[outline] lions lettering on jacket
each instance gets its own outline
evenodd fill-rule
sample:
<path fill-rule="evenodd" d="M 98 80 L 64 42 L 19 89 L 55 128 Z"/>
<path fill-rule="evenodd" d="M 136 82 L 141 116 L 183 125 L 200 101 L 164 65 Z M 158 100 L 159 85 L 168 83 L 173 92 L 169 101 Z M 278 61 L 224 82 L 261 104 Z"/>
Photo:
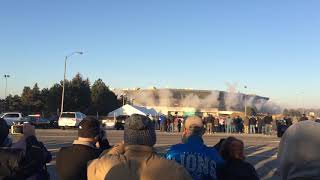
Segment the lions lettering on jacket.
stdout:
<path fill-rule="evenodd" d="M 216 179 L 216 167 L 217 169 L 216 163 L 215 161 L 208 158 L 203 154 L 197 153 L 187 152 L 189 153 L 184 153 L 180 155 L 180 159 L 173 159 L 176 161 L 186 168 L 190 173 L 191 171 L 193 175 L 198 177 L 202 177 L 203 175 L 212 177 L 212 179 Z"/>
<path fill-rule="evenodd" d="M 169 159 L 174 160 L 186 168 L 192 177 L 196 180 L 214 180 L 219 179 L 219 174 L 221 174 L 220 170 L 224 165 L 224 161 L 216 150 L 208 147 L 204 144 L 201 137 L 190 137 L 188 141 L 184 144 L 179 144 L 172 146 L 168 152 L 167 151 L 166 158 Z"/>

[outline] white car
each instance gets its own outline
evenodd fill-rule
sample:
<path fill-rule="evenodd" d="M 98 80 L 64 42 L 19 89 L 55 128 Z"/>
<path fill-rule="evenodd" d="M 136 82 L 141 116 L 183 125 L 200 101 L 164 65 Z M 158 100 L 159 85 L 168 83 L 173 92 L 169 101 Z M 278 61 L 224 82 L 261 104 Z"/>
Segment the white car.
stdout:
<path fill-rule="evenodd" d="M 85 118 L 86 118 L 86 115 L 80 112 L 63 112 L 60 116 L 58 123 L 59 127 L 65 128 L 66 127 L 78 127 L 80 122 Z"/>
<path fill-rule="evenodd" d="M 21 122 L 23 119 L 23 114 L 18 112 L 10 112 L 6 113 L 0 114 L 0 118 L 2 118 L 6 121 L 9 126 L 11 126 L 15 123 Z"/>

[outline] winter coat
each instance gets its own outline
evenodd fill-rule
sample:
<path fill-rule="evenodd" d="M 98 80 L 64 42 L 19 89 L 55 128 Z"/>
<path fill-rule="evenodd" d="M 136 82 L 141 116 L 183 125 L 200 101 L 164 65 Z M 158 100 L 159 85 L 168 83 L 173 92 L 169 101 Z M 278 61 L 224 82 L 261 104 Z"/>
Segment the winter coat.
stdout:
<path fill-rule="evenodd" d="M 219 154 L 214 148 L 210 148 L 205 145 L 201 137 L 196 135 L 188 138 L 187 142 L 184 144 L 178 144 L 171 147 L 167 153 L 166 156 L 167 159 L 174 160 L 185 167 L 187 169 L 194 180 L 214 180 L 219 178 L 221 174 L 221 169 L 223 168 L 224 162 L 222 158 Z"/>
<path fill-rule="evenodd" d="M 249 126 L 249 118 L 247 117 L 245 117 L 243 123 L 244 121 L 244 124 L 245 126 Z"/>
<path fill-rule="evenodd" d="M 231 126 L 233 123 L 233 119 L 231 118 L 227 118 L 226 120 L 226 124 L 227 126 Z"/>
<path fill-rule="evenodd" d="M 98 149 L 93 145 L 91 143 L 79 141 L 74 141 L 73 145 L 69 147 L 67 147 L 61 148 L 57 155 L 56 163 L 56 167 L 59 179 L 62 180 L 71 180 L 75 179 L 80 180 L 86 180 L 87 178 L 87 166 L 88 162 L 94 159 L 98 158 L 102 151 Z"/>
<path fill-rule="evenodd" d="M 226 180 L 259 180 L 258 174 L 257 173 L 255 169 L 251 164 L 246 162 L 242 160 L 229 160 L 225 162 L 227 163 L 226 164 L 224 169 L 223 178 L 221 179 Z"/>
<path fill-rule="evenodd" d="M 214 118 L 213 123 L 214 126 L 218 126 L 219 124 L 219 118 Z"/>
<path fill-rule="evenodd" d="M 265 116 L 267 117 L 263 117 L 265 118 L 263 119 L 265 124 L 268 125 L 272 125 L 273 120 L 271 116 Z"/>
<path fill-rule="evenodd" d="M 320 169 L 319 171 L 320 163 L 320 155 L 319 151 L 320 143 L 320 136 L 318 135 L 320 131 L 320 123 L 315 122 L 307 120 L 295 124 L 289 127 L 283 136 L 279 145 L 278 160 L 280 164 L 280 173 L 283 180 L 309 179 L 320 179 Z"/>
<path fill-rule="evenodd" d="M 47 151 L 43 144 L 37 140 L 35 136 L 30 136 L 26 140 L 22 141 L 25 147 L 18 148 L 10 147 L 5 148 L 5 147 L 0 148 L 0 180 L 4 179 L 8 180 L 12 179 L 13 180 L 24 180 L 30 178 L 38 179 L 42 179 L 42 180 L 46 179 L 48 175 L 44 168 L 46 163 L 50 162 L 52 158 L 51 153 Z M 46 176 L 46 178 L 43 177 Z"/>
<path fill-rule="evenodd" d="M 88 176 L 88 180 L 126 180 L 124 179 L 133 180 L 162 180 L 166 179 L 171 180 L 191 180 L 192 178 L 184 168 L 180 165 L 173 161 L 168 160 L 156 155 L 152 147 L 139 145 L 129 145 L 125 147 L 123 144 L 112 149 L 107 153 L 102 155 L 99 159 L 94 160 L 89 163 L 87 171 Z"/>
<path fill-rule="evenodd" d="M 214 121 L 214 117 L 210 116 L 207 118 L 207 123 L 211 123 L 211 125 Z"/>
<path fill-rule="evenodd" d="M 257 121 L 255 118 L 250 118 L 249 121 L 249 125 L 256 125 Z"/>

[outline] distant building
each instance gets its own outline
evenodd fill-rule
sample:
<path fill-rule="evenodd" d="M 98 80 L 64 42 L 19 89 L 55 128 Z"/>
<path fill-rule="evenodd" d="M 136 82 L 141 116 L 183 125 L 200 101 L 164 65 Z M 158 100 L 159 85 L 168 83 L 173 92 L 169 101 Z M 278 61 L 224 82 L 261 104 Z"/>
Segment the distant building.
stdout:
<path fill-rule="evenodd" d="M 197 114 L 205 116 L 209 114 L 216 115 L 222 114 L 227 115 L 231 114 L 234 112 L 244 112 L 245 107 L 245 103 L 249 106 L 259 110 L 270 98 L 254 95 L 248 95 L 240 93 L 229 93 L 224 91 L 210 90 L 177 89 L 158 89 L 154 87 L 149 89 L 142 89 L 138 88 L 132 89 L 116 89 L 114 90 L 116 94 L 124 96 L 128 99 L 130 103 L 143 106 L 154 109 L 163 114 L 173 114 L 177 113 L 182 116 L 184 115 Z"/>

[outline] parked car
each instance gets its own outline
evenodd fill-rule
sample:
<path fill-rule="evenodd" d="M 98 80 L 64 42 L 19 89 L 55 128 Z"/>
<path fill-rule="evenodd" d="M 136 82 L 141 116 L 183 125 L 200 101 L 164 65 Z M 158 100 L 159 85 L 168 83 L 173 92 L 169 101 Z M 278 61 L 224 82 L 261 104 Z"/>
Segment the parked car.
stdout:
<path fill-rule="evenodd" d="M 18 112 L 9 112 L 1 114 L 0 113 L 0 118 L 2 118 L 6 121 L 9 126 L 13 126 L 12 125 L 20 122 L 23 121 L 23 114 Z"/>
<path fill-rule="evenodd" d="M 59 127 L 63 129 L 67 127 L 78 127 L 80 122 L 85 118 L 86 118 L 86 115 L 80 112 L 63 112 L 60 116 L 58 122 Z"/>
<path fill-rule="evenodd" d="M 25 122 L 29 122 L 29 123 L 37 128 L 50 128 L 51 125 L 50 120 L 42 117 L 41 116 L 40 114 L 35 114 L 37 115 L 30 115 L 26 116 L 23 120 Z"/>

